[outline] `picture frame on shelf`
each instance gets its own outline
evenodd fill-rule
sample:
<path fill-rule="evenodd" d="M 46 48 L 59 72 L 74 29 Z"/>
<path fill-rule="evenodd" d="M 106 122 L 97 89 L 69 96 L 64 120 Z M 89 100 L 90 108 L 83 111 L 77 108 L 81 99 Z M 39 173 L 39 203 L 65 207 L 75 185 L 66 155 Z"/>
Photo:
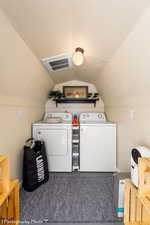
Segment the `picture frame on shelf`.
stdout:
<path fill-rule="evenodd" d="M 63 97 L 64 95 L 66 99 L 84 99 L 88 98 L 88 86 L 63 86 Z"/>

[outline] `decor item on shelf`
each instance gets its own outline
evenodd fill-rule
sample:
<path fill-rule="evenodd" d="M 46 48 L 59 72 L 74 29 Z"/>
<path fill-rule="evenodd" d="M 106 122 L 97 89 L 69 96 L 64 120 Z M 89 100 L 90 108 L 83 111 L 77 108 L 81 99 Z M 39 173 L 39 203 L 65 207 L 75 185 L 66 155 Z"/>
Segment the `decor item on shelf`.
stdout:
<path fill-rule="evenodd" d="M 77 48 L 76 48 L 74 53 L 72 57 L 72 62 L 75 64 L 73 65 L 79 66 L 83 64 L 84 58 L 84 49 L 83 49 L 79 47 Z"/>
<path fill-rule="evenodd" d="M 99 93 L 94 93 L 93 98 L 97 98 L 99 95 Z"/>
<path fill-rule="evenodd" d="M 70 99 L 84 99 L 88 97 L 88 86 L 63 86 L 63 96 L 64 94 L 65 98 Z"/>
<path fill-rule="evenodd" d="M 48 97 L 54 101 L 56 102 L 56 108 L 58 104 L 60 104 L 65 103 L 63 104 L 70 103 L 75 103 L 90 104 L 94 104 L 94 107 L 96 107 L 96 102 L 99 101 L 99 93 L 88 93 L 88 86 L 63 86 L 63 94 L 62 92 L 58 90 L 54 91 L 50 91 Z"/>
<path fill-rule="evenodd" d="M 92 98 L 92 93 L 88 93 L 88 98 Z"/>
<path fill-rule="evenodd" d="M 49 98 L 51 99 L 52 98 L 56 98 L 54 99 L 59 98 L 59 100 L 62 96 L 62 94 L 59 90 L 57 91 L 50 91 L 48 95 Z"/>

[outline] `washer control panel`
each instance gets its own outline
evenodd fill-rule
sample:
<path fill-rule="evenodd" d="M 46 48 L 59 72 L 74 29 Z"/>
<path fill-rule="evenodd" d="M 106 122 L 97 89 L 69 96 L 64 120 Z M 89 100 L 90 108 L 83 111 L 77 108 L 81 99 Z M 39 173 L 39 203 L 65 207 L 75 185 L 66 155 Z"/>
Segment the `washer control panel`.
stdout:
<path fill-rule="evenodd" d="M 91 121 L 96 122 L 105 122 L 106 121 L 106 117 L 105 114 L 100 112 L 101 113 L 81 113 L 80 116 L 80 122 L 86 122 L 84 121 L 89 122 L 87 121 L 93 122 Z"/>

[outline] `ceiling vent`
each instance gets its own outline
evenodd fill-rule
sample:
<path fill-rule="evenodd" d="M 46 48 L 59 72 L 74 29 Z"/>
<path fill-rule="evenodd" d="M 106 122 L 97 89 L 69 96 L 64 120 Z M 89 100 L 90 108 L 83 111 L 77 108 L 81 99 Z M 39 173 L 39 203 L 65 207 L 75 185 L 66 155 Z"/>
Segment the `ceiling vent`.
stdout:
<path fill-rule="evenodd" d="M 42 62 L 49 72 L 53 72 L 62 71 L 71 67 L 72 65 L 72 57 L 68 54 L 62 54 L 60 55 L 55 56 L 51 57 L 48 57 L 41 60 Z"/>

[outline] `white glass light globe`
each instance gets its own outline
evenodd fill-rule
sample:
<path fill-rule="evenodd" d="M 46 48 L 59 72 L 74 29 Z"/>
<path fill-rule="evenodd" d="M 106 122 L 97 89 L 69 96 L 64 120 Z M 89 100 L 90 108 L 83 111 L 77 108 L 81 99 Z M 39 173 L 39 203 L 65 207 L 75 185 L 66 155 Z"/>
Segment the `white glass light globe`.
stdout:
<path fill-rule="evenodd" d="M 72 59 L 73 63 L 77 66 L 79 66 L 83 64 L 84 58 L 83 54 L 79 51 L 76 51 L 73 55 Z"/>

